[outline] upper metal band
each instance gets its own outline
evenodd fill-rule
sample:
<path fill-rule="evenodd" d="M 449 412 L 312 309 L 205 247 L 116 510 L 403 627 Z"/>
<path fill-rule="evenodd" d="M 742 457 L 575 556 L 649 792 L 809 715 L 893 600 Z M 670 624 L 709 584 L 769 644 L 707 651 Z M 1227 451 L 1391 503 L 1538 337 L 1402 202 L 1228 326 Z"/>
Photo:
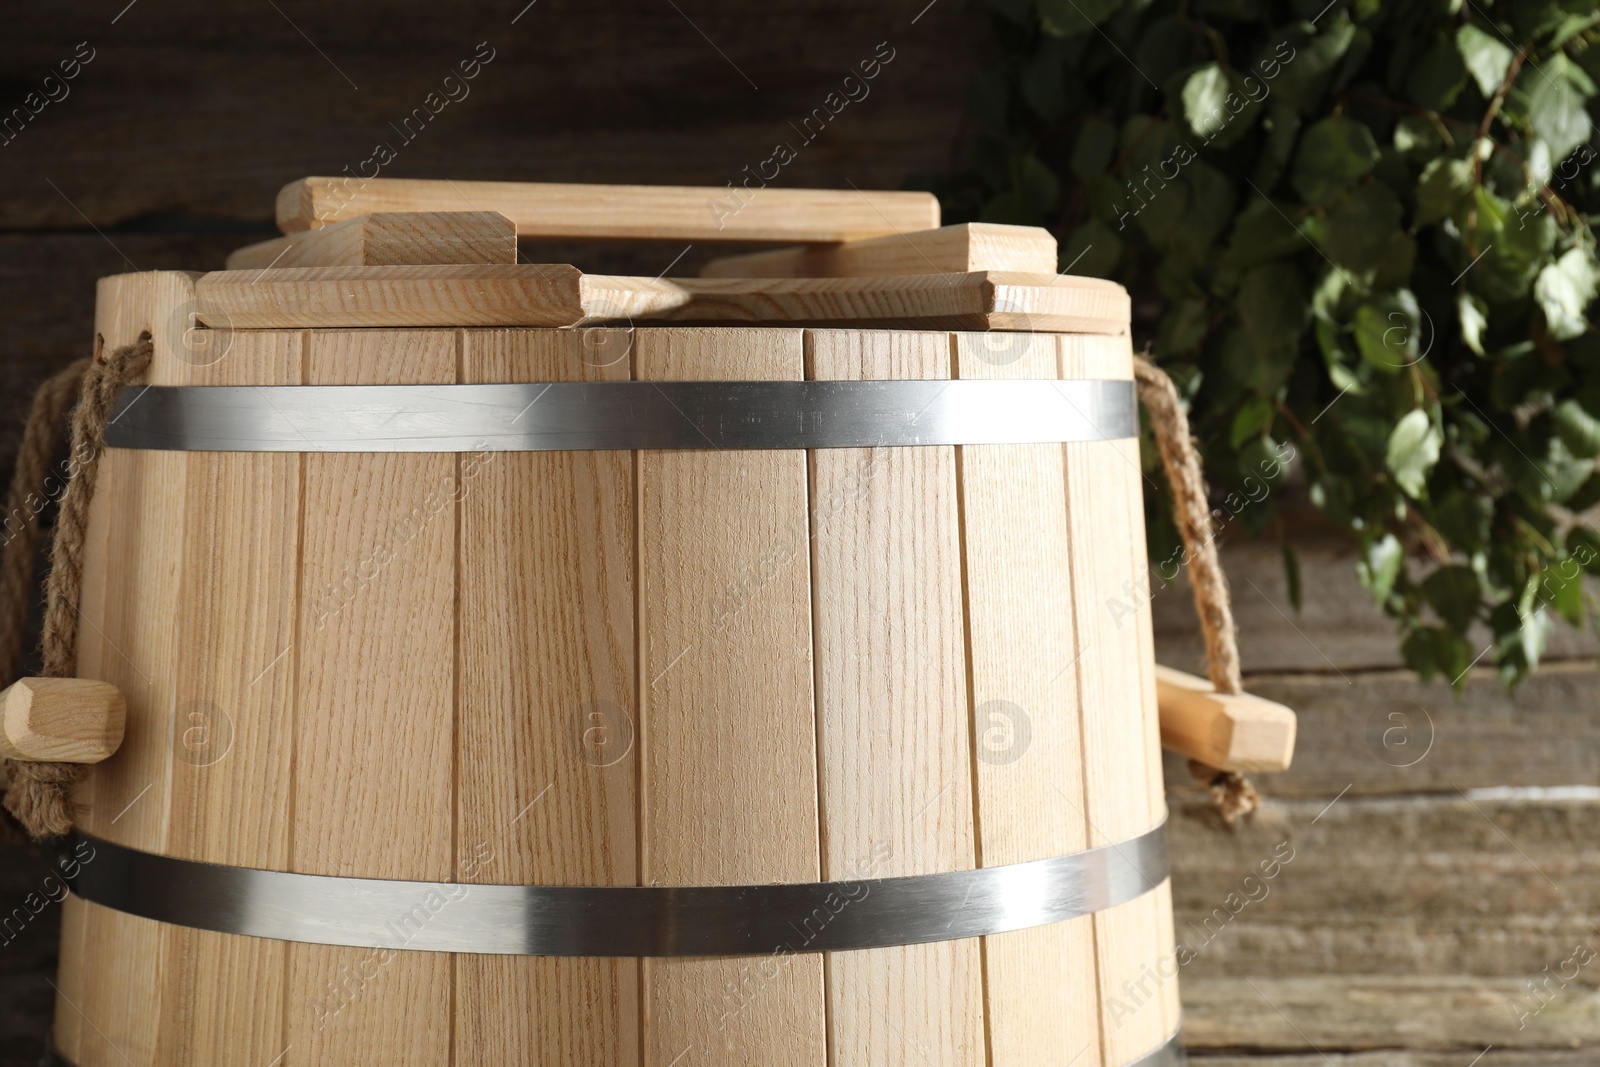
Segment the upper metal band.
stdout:
<path fill-rule="evenodd" d="M 852 950 L 968 938 L 1063 921 L 1118 905 L 1155 889 L 1168 875 L 1165 822 L 1144 834 L 1119 843 L 1038 861 L 946 873 L 804 884 L 670 887 L 529 886 L 423 882 L 320 876 L 224 866 L 146 853 L 82 834 L 75 836 L 94 850 L 91 858 L 75 855 L 77 874 L 67 882 L 83 899 L 132 915 L 198 929 L 299 942 L 390 949 L 552 956 L 704 956 Z"/>
<path fill-rule="evenodd" d="M 1122 439 L 1138 433 L 1133 382 L 1125 380 L 902 380 L 898 381 L 788 381 L 560 382 L 470 385 L 332 386 L 151 386 L 126 388 L 116 397 L 105 440 L 111 448 L 188 451 L 411 452 L 679 449 L 775 449 L 1032 443 Z"/>

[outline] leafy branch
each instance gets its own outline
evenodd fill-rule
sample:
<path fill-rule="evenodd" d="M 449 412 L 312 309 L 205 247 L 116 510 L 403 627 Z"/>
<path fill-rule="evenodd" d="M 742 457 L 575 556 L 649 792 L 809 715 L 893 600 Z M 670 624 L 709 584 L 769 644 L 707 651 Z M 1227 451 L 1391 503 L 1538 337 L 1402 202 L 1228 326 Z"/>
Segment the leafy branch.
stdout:
<path fill-rule="evenodd" d="M 1407 663 L 1459 683 L 1471 663 L 1493 662 L 1510 685 L 1538 661 L 1552 619 L 1593 625 L 1598 607 L 1585 592 L 1582 573 L 1600 573 L 1600 538 L 1586 514 L 1600 502 L 1600 336 L 1590 318 L 1600 282 L 1593 225 L 1600 210 L 1600 161 L 1592 119 L 1600 102 L 1600 14 L 1589 0 L 1420 1 L 1309 0 L 990 0 L 1001 59 L 972 86 L 973 134 L 963 169 L 930 181 L 950 218 L 1049 225 L 1061 240 L 1061 267 L 1120 280 L 1134 293 L 1135 331 L 1180 383 L 1218 488 L 1235 485 L 1286 440 L 1300 455 L 1268 498 L 1236 516 L 1250 531 L 1282 537 L 1284 510 L 1313 506 L 1360 542 L 1362 581 L 1396 623 Z M 1161 499 L 1151 500 L 1152 556 L 1166 557 L 1175 537 Z"/>

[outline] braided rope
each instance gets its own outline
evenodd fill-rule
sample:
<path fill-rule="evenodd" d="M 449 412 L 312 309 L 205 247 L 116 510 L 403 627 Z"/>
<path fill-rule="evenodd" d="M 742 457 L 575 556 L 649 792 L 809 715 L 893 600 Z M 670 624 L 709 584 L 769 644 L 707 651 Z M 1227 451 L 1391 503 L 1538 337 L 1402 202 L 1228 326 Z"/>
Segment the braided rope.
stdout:
<path fill-rule="evenodd" d="M 154 353 L 150 333 L 143 333 L 135 343 L 111 351 L 101 363 L 77 364 L 48 381 L 32 408 L 9 499 L 32 493 L 50 453 L 54 428 L 61 419 L 61 395 L 74 372 L 81 380 L 69 430 L 70 452 L 75 468 L 63 492 L 56 521 L 41 638 L 42 674 L 47 677 L 72 677 L 76 666 L 83 555 L 90 510 L 111 404 L 118 391 L 145 371 Z M 73 825 L 69 789 L 85 769 L 80 764 L 9 761 L 10 784 L 4 806 L 33 838 L 65 834 Z M 15 612 L 15 603 L 26 605 L 26 568 L 30 567 L 37 534 L 37 509 L 23 517 L 29 534 L 15 537 L 5 547 L 3 571 L 9 584 L 12 574 L 23 570 L 22 593 L 6 603 L 5 612 Z M 11 643 L 0 648 L 12 665 L 20 658 L 21 627 L 9 627 L 0 633 Z"/>

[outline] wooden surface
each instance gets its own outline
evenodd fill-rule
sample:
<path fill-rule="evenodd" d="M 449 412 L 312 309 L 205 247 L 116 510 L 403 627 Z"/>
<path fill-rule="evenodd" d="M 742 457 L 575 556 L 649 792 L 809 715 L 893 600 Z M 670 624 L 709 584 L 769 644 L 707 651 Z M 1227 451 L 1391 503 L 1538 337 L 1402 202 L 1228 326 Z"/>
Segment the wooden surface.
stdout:
<path fill-rule="evenodd" d="M 930 230 L 899 232 L 885 236 L 812 247 L 791 248 L 712 259 L 700 272 L 703 277 L 848 277 L 1003 271 L 1039 274 L 1055 274 L 1057 266 L 1057 243 L 1054 236 L 1042 228 L 985 223 L 964 223 Z"/>
<path fill-rule="evenodd" d="M 816 660 L 816 701 L 823 878 L 886 877 L 973 868 L 975 861 L 961 569 L 961 532 L 954 447 L 918 449 L 829 449 L 810 452 L 811 544 Z M 971 939 L 876 952 L 839 953 L 826 958 L 829 1042 L 834 1062 L 902 1067 L 974 1065 L 984 1063 L 984 988 L 979 941 Z M 944 379 L 951 375 L 951 339 L 943 333 L 889 333 L 839 330 L 806 332 L 808 377 L 819 379 Z"/>
<path fill-rule="evenodd" d="M 1086 815 L 1082 704 L 1077 683 L 1079 636 L 1071 611 L 1072 585 L 1066 565 L 1074 550 L 1068 519 L 1062 445 L 965 446 L 958 451 L 963 521 L 974 764 L 979 865 L 994 866 L 1082 850 L 1092 845 Z M 1026 937 L 1014 932 L 984 939 L 985 985 L 989 1000 L 988 1041 L 995 1062 L 1060 1065 L 1104 1063 L 1092 916 L 1053 925 Z M 958 338 L 951 368 L 956 378 L 1053 377 L 1058 371 L 1057 347 L 1052 337 L 1025 337 L 1009 362 L 990 361 L 979 337 Z"/>
<path fill-rule="evenodd" d="M 282 268 L 306 266 L 369 266 L 415 264 L 513 264 L 517 262 L 517 230 L 513 221 L 494 211 L 397 211 L 354 216 L 318 229 L 298 232 L 281 238 L 249 245 L 228 255 L 227 270 Z"/>
<path fill-rule="evenodd" d="M 464 455 L 460 489 L 460 704 L 471 712 L 460 717 L 456 877 L 463 882 L 632 886 L 638 882 L 637 827 L 638 724 L 634 459 L 628 452 L 596 453 L 488 453 Z M 639 1054 L 639 963 L 631 960 L 458 956 L 455 1064 L 515 1064 L 531 1049 L 544 1048 L 556 1062 L 637 1065 Z M 472 331 L 464 336 L 463 382 L 627 379 L 631 375 L 628 336 L 544 331 Z"/>
<path fill-rule="evenodd" d="M 320 227 L 369 212 L 436 212 L 464 210 L 498 212 L 512 220 L 522 238 L 580 238 L 670 241 L 835 242 L 938 227 L 940 205 L 926 192 L 807 189 L 732 190 L 713 186 L 619 185 L 342 177 L 308 177 L 285 185 L 276 198 L 276 224 L 286 234 Z"/>
<path fill-rule="evenodd" d="M 97 763 L 112 754 L 122 740 L 125 717 L 125 702 L 119 690 L 106 683 L 74 678 L 24 678 L 0 691 L 0 716 L 4 716 L 0 736 L 0 759 L 23 759 L 51 762 Z"/>
<path fill-rule="evenodd" d="M 1248 693 L 1219 694 L 1208 680 L 1157 664 L 1155 677 L 1162 746 L 1168 751 L 1218 769 L 1254 772 L 1282 772 L 1290 767 L 1295 747 L 1296 719 L 1292 709 Z"/>
<path fill-rule="evenodd" d="M 207 326 L 242 329 L 410 326 L 560 326 L 654 321 L 929 326 L 951 329 L 1060 330 L 1100 334 L 1125 334 L 1130 306 L 1128 293 L 1118 285 L 1091 278 L 989 272 L 852 279 L 672 279 L 584 275 L 566 265 L 526 264 L 474 266 L 309 267 L 215 272 L 201 277 L 196 286 L 197 315 Z"/>
<path fill-rule="evenodd" d="M 640 452 L 639 485 L 641 782 L 640 875 L 646 885 L 817 881 L 820 869 L 809 559 L 804 551 L 807 492 L 805 455 L 794 451 L 723 452 Z M 774 944 L 781 966 L 768 967 L 765 959 L 652 959 L 643 961 L 644 1062 L 670 1063 L 689 1052 L 708 1063 L 761 1062 L 805 1067 L 827 1057 L 823 962 L 817 954 L 784 953 Z M 643 380 L 717 379 L 794 380 L 805 377 L 802 331 L 649 329 L 635 332 L 636 377 Z M 737 586 L 746 573 L 772 574 L 759 593 L 738 604 L 737 619 L 727 620 L 717 593 Z M 787 544 L 790 552 L 780 563 L 765 560 Z"/>

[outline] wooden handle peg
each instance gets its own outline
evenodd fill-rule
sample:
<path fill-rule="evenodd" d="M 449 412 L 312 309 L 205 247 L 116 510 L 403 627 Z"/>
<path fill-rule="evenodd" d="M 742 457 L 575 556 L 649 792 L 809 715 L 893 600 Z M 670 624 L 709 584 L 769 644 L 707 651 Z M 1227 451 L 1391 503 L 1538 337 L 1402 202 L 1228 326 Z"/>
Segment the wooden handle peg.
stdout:
<path fill-rule="evenodd" d="M 66 678 L 23 678 L 0 692 L 0 758 L 48 762 L 96 763 L 104 760 L 115 752 L 124 737 L 125 701 L 119 690 L 110 684 L 88 679 Z"/>
<path fill-rule="evenodd" d="M 1209 681 L 1157 664 L 1156 677 L 1161 740 L 1164 747 L 1211 767 L 1238 772 L 1279 772 L 1288 769 L 1292 758 L 1297 728 L 1296 713 L 1280 704 L 1247 694 L 1219 695 Z"/>

